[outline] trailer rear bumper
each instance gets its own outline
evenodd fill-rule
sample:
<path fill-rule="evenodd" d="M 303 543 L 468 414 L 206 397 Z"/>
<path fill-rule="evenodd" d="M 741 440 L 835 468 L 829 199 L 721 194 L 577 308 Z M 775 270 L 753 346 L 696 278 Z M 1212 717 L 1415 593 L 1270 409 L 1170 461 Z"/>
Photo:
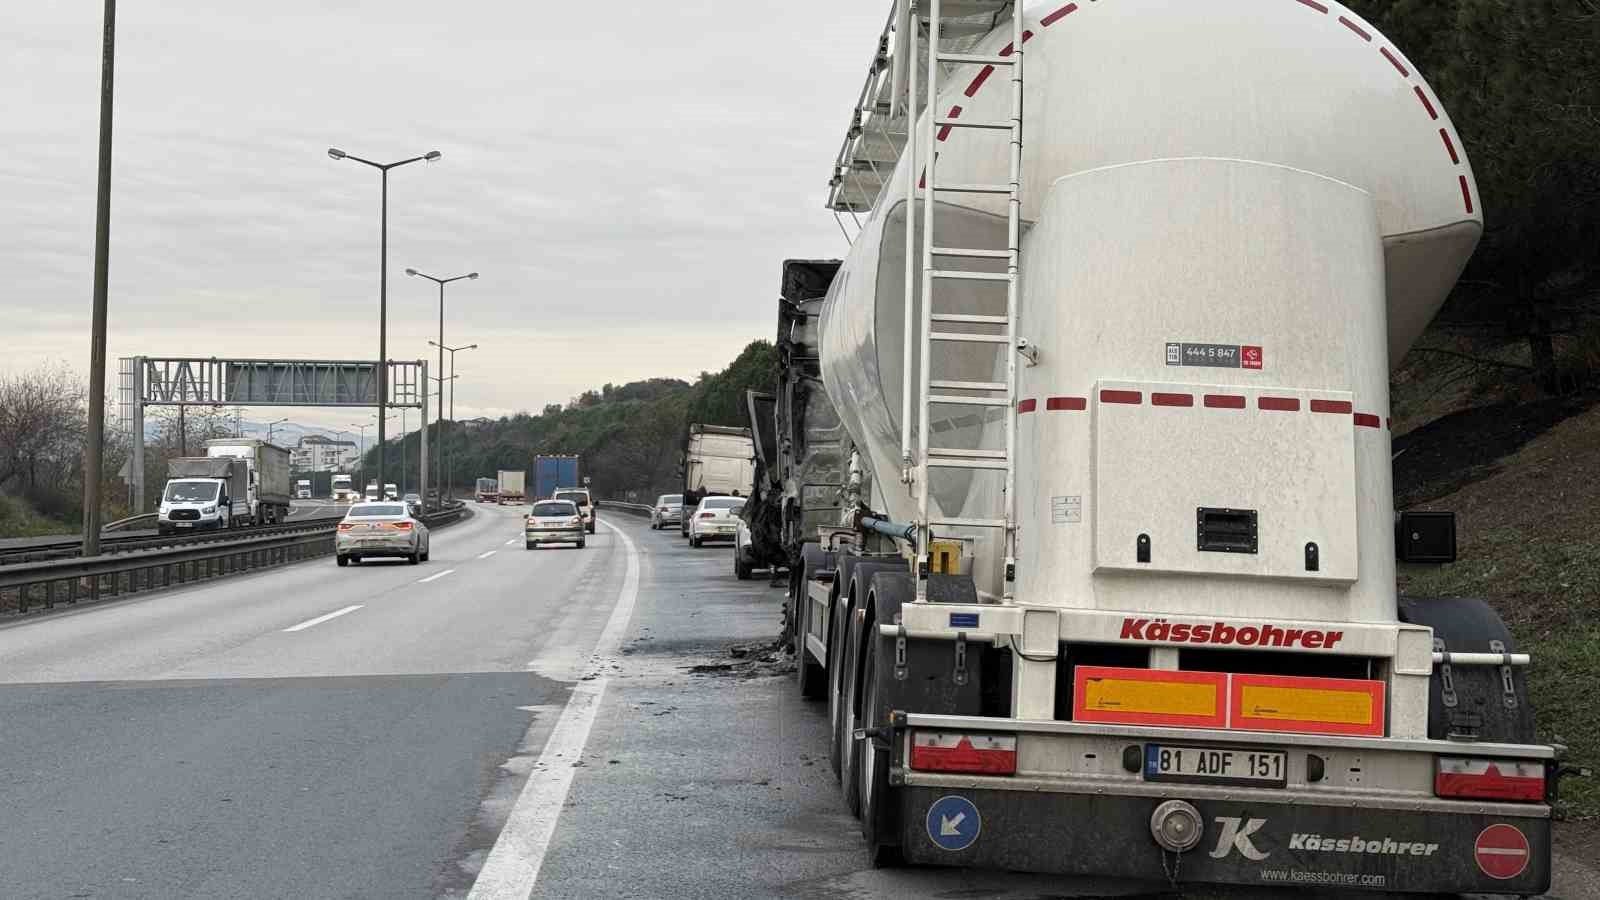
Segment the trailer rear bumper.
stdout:
<path fill-rule="evenodd" d="M 1547 804 L 1440 799 L 1414 780 L 1441 753 L 1489 750 L 1491 755 L 1537 757 L 1551 748 L 1374 739 L 1322 738 L 1321 746 L 1284 741 L 1284 735 L 1225 735 L 1164 728 L 1109 728 L 1074 723 L 897 714 L 891 774 L 902 854 L 909 862 L 1166 881 L 1427 892 L 1541 893 L 1550 885 L 1550 809 Z M 1173 739 L 1192 745 L 1259 746 L 1264 738 L 1288 753 L 1289 774 L 1282 788 L 1149 780 L 1134 770 L 1146 744 Z M 996 775 L 917 771 L 905 766 L 912 733 L 929 722 L 988 723 L 987 731 L 1017 736 L 1016 775 Z M 1161 847 L 1152 831 L 1157 807 L 1184 803 L 1199 835 L 1183 853 Z M 1319 758 L 1317 779 L 1308 782 L 1308 759 Z"/>

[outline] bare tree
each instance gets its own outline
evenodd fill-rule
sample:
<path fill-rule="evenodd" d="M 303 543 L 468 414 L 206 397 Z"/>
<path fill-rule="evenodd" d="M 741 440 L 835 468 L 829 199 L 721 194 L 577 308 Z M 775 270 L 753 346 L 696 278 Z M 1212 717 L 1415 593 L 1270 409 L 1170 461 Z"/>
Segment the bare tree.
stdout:
<path fill-rule="evenodd" d="M 0 489 L 19 494 L 33 495 L 47 488 L 54 492 L 69 481 L 78 464 L 86 425 L 85 401 L 86 391 L 82 382 L 65 365 L 48 366 L 13 375 L 0 375 Z"/>

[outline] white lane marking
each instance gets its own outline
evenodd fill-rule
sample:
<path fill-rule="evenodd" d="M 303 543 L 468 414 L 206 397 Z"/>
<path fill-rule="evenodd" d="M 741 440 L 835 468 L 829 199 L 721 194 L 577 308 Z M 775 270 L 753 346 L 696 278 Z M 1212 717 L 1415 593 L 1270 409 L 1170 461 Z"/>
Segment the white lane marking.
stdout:
<path fill-rule="evenodd" d="M 363 608 L 364 604 L 355 604 L 321 616 L 313 618 L 282 630 L 285 632 L 298 632 Z"/>
<path fill-rule="evenodd" d="M 448 569 L 443 571 L 419 580 L 417 583 L 428 583 L 448 575 L 454 572 L 454 569 Z"/>
<path fill-rule="evenodd" d="M 476 559 L 485 559 L 493 555 L 498 551 L 494 550 L 490 550 L 486 552 L 478 555 Z"/>
<path fill-rule="evenodd" d="M 505 546 L 512 546 L 517 543 L 518 539 L 512 539 L 505 542 Z"/>
<path fill-rule="evenodd" d="M 527 900 L 532 893 L 577 769 L 572 764 L 581 758 L 610 679 L 602 676 L 576 684 L 565 708 L 470 891 L 467 900 Z M 618 649 L 636 604 L 639 578 L 639 558 L 633 542 L 623 531 L 601 522 L 621 539 L 629 556 L 621 594 L 593 653 L 602 666 Z"/>

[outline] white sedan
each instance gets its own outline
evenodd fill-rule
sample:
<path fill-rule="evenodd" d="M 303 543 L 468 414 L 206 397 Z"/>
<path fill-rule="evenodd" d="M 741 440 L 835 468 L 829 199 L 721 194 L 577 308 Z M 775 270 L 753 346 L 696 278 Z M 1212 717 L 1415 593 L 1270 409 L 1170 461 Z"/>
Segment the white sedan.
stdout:
<path fill-rule="evenodd" d="M 405 502 L 391 502 L 364 502 L 353 504 L 336 531 L 336 559 L 339 566 L 375 557 L 405 558 L 412 565 L 429 559 L 429 531 L 420 520 L 412 516 Z"/>
<path fill-rule="evenodd" d="M 745 502 L 745 498 L 730 496 L 709 496 L 702 499 L 692 514 L 688 524 L 690 546 L 700 547 L 704 541 L 721 539 L 735 540 L 739 521 L 739 514 Z"/>

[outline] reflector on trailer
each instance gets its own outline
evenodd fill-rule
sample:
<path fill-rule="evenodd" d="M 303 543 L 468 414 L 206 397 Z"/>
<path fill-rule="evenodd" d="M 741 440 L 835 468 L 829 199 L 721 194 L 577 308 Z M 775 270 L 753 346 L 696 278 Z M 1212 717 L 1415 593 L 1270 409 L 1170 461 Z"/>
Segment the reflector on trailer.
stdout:
<path fill-rule="evenodd" d="M 1290 676 L 1235 674 L 1231 676 L 1230 728 L 1251 730 L 1372 736 L 1383 736 L 1385 731 L 1384 684 L 1378 681 Z"/>
<path fill-rule="evenodd" d="M 1497 759 L 1493 760 L 1452 757 L 1438 757 L 1435 790 L 1437 797 L 1448 797 L 1541 802 L 1545 796 L 1545 766 L 1537 761 Z"/>
<path fill-rule="evenodd" d="M 1219 673 L 1089 666 L 1077 666 L 1074 675 L 1074 718 L 1079 721 L 1119 724 L 1144 724 L 1219 728 L 1225 726 L 1224 698 L 1227 675 Z"/>
<path fill-rule="evenodd" d="M 994 774 L 1014 774 L 1016 770 L 1016 737 L 1008 735 L 971 734 L 950 732 L 917 731 L 912 734 L 910 765 L 913 770 Z"/>

